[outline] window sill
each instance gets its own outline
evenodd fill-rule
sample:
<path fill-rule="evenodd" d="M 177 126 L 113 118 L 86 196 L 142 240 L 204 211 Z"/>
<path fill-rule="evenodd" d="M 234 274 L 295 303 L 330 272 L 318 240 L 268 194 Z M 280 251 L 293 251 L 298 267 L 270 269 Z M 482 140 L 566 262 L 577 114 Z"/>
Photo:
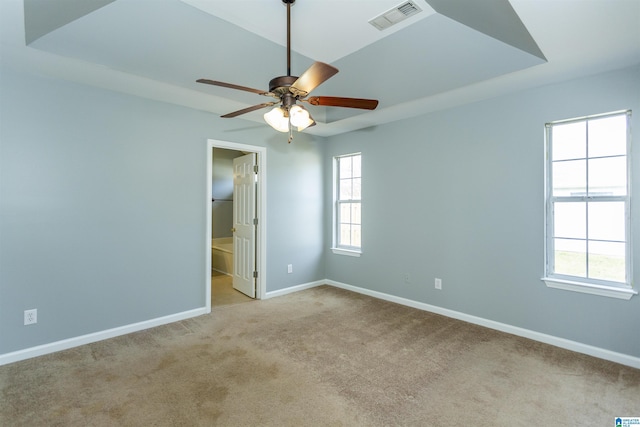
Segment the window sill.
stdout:
<path fill-rule="evenodd" d="M 337 248 L 332 248 L 332 251 L 334 254 L 343 255 L 355 257 L 359 257 L 361 256 L 361 252 L 359 251 L 349 250 Z"/>
<path fill-rule="evenodd" d="M 578 282 L 552 278 L 545 277 L 540 280 L 544 281 L 547 287 L 571 291 L 592 294 L 606 297 L 630 300 L 633 296 L 638 294 L 638 292 L 631 288 L 618 288 L 610 286 L 601 285 Z"/>

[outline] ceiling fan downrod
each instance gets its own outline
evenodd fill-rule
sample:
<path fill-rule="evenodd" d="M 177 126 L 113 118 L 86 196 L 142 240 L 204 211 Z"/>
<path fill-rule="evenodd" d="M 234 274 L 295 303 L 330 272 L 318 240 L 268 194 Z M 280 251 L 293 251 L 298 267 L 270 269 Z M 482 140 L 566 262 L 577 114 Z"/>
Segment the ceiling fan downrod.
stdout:
<path fill-rule="evenodd" d="M 290 8 L 294 4 L 296 0 L 282 0 L 282 2 L 287 8 L 287 71 L 286 76 L 281 76 L 273 78 L 269 83 L 269 92 L 279 96 L 283 105 L 282 105 L 287 111 L 290 106 L 295 104 L 295 97 L 292 97 L 289 89 L 293 83 L 297 81 L 298 77 L 296 76 L 291 76 L 291 12 Z"/>
<path fill-rule="evenodd" d="M 286 5 L 287 9 L 287 76 L 291 76 L 291 7 L 295 2 L 297 0 L 281 0 Z"/>

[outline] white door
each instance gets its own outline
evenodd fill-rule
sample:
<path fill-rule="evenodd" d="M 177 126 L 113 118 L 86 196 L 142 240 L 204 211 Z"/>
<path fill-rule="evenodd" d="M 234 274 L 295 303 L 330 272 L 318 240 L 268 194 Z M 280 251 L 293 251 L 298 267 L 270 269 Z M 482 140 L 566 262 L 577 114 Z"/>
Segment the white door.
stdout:
<path fill-rule="evenodd" d="M 252 153 L 233 159 L 234 176 L 233 213 L 233 287 L 239 291 L 253 298 L 256 294 L 256 279 L 253 274 L 256 270 L 256 225 L 254 221 L 256 217 L 256 179 L 257 175 L 254 167 L 256 163 L 256 154 Z"/>

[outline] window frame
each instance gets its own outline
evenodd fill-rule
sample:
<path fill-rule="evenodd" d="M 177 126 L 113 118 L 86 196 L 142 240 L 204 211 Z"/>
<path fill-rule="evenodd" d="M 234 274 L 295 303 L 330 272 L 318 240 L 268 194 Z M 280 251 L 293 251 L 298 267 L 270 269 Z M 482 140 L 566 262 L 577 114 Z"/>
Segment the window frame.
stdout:
<path fill-rule="evenodd" d="M 340 199 L 340 183 L 341 179 L 340 172 L 340 161 L 347 158 L 360 157 L 360 185 L 362 186 L 362 152 L 353 153 L 336 156 L 333 159 L 333 172 L 334 178 L 333 199 L 334 203 L 333 210 L 333 237 L 332 250 L 334 254 L 344 255 L 358 257 L 362 254 L 362 240 L 360 246 L 344 245 L 340 244 L 341 212 L 341 206 L 344 204 L 359 204 L 361 213 L 360 222 L 360 235 L 362 239 L 362 192 L 359 199 Z"/>
<path fill-rule="evenodd" d="M 545 243 L 544 270 L 545 274 L 542 279 L 548 287 L 623 299 L 629 299 L 638 292 L 633 289 L 633 268 L 631 222 L 631 110 L 625 110 L 545 123 Z M 626 119 L 626 151 L 625 155 L 626 169 L 626 192 L 625 196 L 615 195 L 588 195 L 589 183 L 586 175 L 587 194 L 583 195 L 553 196 L 553 165 L 552 150 L 553 146 L 552 129 L 556 125 L 584 122 L 587 127 L 585 160 L 588 168 L 589 159 L 598 159 L 598 157 L 589 157 L 588 148 L 588 121 L 624 115 Z M 601 203 L 614 202 L 624 202 L 625 206 L 624 220 L 625 232 L 625 282 L 588 278 L 589 254 L 587 249 L 585 261 L 587 269 L 585 276 L 577 276 L 555 273 L 554 256 L 555 245 L 554 224 L 555 219 L 554 208 L 557 203 L 565 203 L 569 202 Z M 585 243 L 598 240 L 589 238 L 587 223 L 585 223 Z"/>

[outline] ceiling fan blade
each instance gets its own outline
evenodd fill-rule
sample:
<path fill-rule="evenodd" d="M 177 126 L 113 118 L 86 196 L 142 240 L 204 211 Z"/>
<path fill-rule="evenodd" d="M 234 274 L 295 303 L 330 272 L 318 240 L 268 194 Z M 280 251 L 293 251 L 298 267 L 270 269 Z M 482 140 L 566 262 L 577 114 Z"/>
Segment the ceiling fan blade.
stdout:
<path fill-rule="evenodd" d="M 223 118 L 231 118 L 260 109 L 272 106 L 278 103 L 279 102 L 267 102 L 269 103 L 264 103 L 245 108 L 237 111 L 226 114 L 221 116 Z"/>
<path fill-rule="evenodd" d="M 314 89 L 339 71 L 338 69 L 330 65 L 320 62 L 314 62 L 291 86 L 291 92 L 297 96 L 304 97 Z"/>
<path fill-rule="evenodd" d="M 361 109 L 374 110 L 378 104 L 378 100 L 354 98 L 335 97 L 325 96 L 318 96 L 316 97 L 311 97 L 304 100 L 308 102 L 312 105 L 355 108 Z"/>
<path fill-rule="evenodd" d="M 270 96 L 271 94 L 262 90 L 246 87 L 228 83 L 222 82 L 206 79 L 199 79 L 195 82 L 201 83 L 233 89 L 245 91 L 255 93 L 261 95 L 265 95 Z"/>

